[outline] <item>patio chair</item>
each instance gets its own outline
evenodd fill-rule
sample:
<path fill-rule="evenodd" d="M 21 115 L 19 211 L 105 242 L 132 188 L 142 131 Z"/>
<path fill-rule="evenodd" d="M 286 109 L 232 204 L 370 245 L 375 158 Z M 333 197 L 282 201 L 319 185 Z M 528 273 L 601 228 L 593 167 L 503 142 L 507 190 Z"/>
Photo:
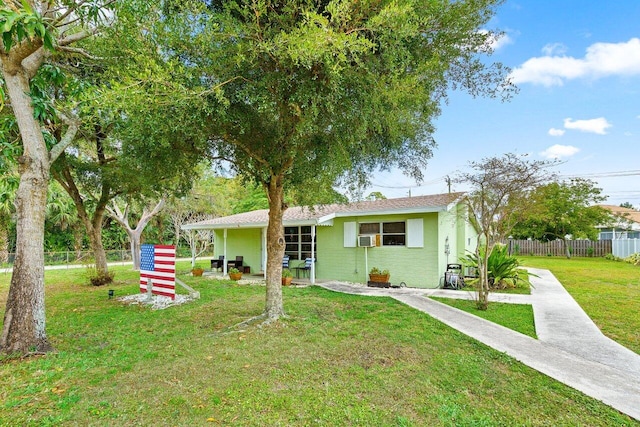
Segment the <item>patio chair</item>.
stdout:
<path fill-rule="evenodd" d="M 239 269 L 243 266 L 243 256 L 236 256 L 235 262 L 234 260 L 227 261 L 227 268 L 228 270 L 231 266 L 232 267 Z"/>
<path fill-rule="evenodd" d="M 211 268 L 213 271 L 214 267 L 216 270 L 222 269 L 224 266 L 224 255 L 220 255 L 218 259 L 212 259 L 211 262 Z"/>
<path fill-rule="evenodd" d="M 289 259 L 290 259 L 289 255 L 285 255 L 283 258 L 282 264 L 282 268 L 285 269 L 285 268 L 288 269 L 289 267 Z"/>
<path fill-rule="evenodd" d="M 304 265 L 301 265 L 297 267 L 295 267 L 296 271 L 296 277 L 299 278 L 299 272 L 303 270 L 303 276 L 309 276 L 312 265 L 313 261 L 314 263 L 314 258 L 306 258 L 305 261 Z"/>

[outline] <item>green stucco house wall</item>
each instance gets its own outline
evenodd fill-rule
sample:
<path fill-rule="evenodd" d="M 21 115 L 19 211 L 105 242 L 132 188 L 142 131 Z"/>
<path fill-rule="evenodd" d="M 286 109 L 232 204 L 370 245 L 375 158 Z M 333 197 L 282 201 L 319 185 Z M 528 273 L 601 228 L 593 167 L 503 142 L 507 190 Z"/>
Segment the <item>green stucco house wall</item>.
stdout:
<path fill-rule="evenodd" d="M 290 268 L 304 263 L 305 258 L 315 258 L 313 280 L 326 281 L 333 280 L 360 283 L 367 283 L 369 270 L 373 267 L 390 270 L 390 282 L 395 285 L 403 283 L 408 287 L 437 288 L 448 263 L 457 263 L 466 252 L 475 250 L 477 234 L 467 220 L 461 192 L 435 195 L 318 206 L 313 209 L 298 207 L 288 208 L 283 218 L 286 253 L 290 259 Z M 253 274 L 263 274 L 266 263 L 266 231 L 268 210 L 260 210 L 186 225 L 184 230 L 213 229 L 215 233 L 215 258 L 222 254 L 230 261 L 241 255 Z"/>

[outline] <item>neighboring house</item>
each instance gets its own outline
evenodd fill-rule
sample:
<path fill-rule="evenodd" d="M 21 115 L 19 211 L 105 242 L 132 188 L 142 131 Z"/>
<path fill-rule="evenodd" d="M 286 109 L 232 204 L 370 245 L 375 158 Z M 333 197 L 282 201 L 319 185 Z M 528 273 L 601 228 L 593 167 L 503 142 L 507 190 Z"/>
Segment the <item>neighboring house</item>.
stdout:
<path fill-rule="evenodd" d="M 392 284 L 404 283 L 409 287 L 436 288 L 448 262 L 455 263 L 468 251 L 475 250 L 477 233 L 469 223 L 461 200 L 463 193 L 444 194 L 316 206 L 315 208 L 291 207 L 285 211 L 283 221 L 286 246 L 285 254 L 289 256 L 291 268 L 304 263 L 305 258 L 316 258 L 310 279 L 333 280 L 366 283 L 368 272 L 372 267 L 390 270 Z M 227 260 L 243 255 L 245 265 L 249 265 L 254 273 L 263 272 L 266 265 L 266 230 L 268 219 L 268 209 L 250 212 L 184 225 L 183 230 L 213 229 L 215 233 L 215 256 L 224 255 Z"/>
<path fill-rule="evenodd" d="M 597 205 L 611 212 L 612 220 L 610 224 L 601 225 L 597 227 L 599 231 L 599 240 L 632 239 L 640 239 L 640 211 L 613 205 Z"/>

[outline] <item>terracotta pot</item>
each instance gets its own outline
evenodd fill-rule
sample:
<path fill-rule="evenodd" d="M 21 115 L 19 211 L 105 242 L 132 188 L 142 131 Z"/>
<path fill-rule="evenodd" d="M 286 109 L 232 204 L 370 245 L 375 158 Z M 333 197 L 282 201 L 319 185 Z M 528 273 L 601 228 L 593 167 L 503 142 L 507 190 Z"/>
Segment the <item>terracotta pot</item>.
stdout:
<path fill-rule="evenodd" d="M 242 273 L 229 273 L 229 276 L 231 280 L 236 280 L 236 281 L 241 279 L 242 275 Z"/>
<path fill-rule="evenodd" d="M 390 275 L 374 274 L 369 274 L 369 278 L 371 282 L 383 283 L 387 283 L 389 281 Z"/>
<path fill-rule="evenodd" d="M 204 271 L 204 269 L 200 268 L 195 268 L 191 270 L 193 277 L 199 277 L 203 275 Z"/>
<path fill-rule="evenodd" d="M 287 286 L 291 285 L 293 277 L 282 277 L 282 284 L 283 286 Z"/>

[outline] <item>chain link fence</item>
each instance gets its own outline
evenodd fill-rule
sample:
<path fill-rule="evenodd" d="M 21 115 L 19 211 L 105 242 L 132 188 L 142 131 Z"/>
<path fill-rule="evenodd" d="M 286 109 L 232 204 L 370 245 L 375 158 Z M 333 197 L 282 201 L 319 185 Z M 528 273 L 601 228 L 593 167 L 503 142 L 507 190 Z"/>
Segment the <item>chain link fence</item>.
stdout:
<path fill-rule="evenodd" d="M 88 249 L 83 251 L 46 252 L 44 253 L 45 262 L 45 266 L 59 266 L 84 265 L 91 266 L 94 262 L 93 252 Z M 122 249 L 118 250 L 106 250 L 107 262 L 111 264 L 124 264 L 132 262 L 131 252 L 130 249 Z M 191 258 L 191 250 L 187 247 L 178 247 L 176 254 L 177 258 Z M 8 253 L 8 263 L 2 263 L 0 267 L 7 270 L 12 268 L 15 258 L 15 253 Z M 213 247 L 208 251 L 200 256 L 213 256 Z"/>

